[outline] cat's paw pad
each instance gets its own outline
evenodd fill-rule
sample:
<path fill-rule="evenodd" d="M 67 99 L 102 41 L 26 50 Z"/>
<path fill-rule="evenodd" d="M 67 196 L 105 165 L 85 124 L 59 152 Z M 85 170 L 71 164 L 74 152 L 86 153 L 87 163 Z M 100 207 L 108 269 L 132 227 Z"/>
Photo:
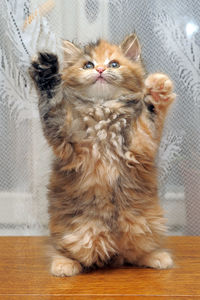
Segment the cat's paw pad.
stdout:
<path fill-rule="evenodd" d="M 78 261 L 63 257 L 57 257 L 53 259 L 51 267 L 51 273 L 55 276 L 62 277 L 69 276 L 73 276 L 78 274 L 81 273 L 82 269 L 82 267 Z"/>
<path fill-rule="evenodd" d="M 173 84 L 171 80 L 167 75 L 160 73 L 155 73 L 148 76 L 145 81 L 145 85 L 148 94 L 152 95 L 153 99 L 157 102 L 171 102 L 175 99 L 175 95 L 173 92 Z"/>
<path fill-rule="evenodd" d="M 60 84 L 61 80 L 61 77 L 59 73 L 59 65 L 57 56 L 54 54 L 43 52 L 44 53 L 39 53 L 37 58 L 36 59 L 32 61 L 31 66 L 29 70 L 30 74 L 36 85 L 38 89 L 42 92 L 46 91 L 48 96 L 49 95 L 51 99 L 51 97 L 56 86 Z"/>
<path fill-rule="evenodd" d="M 158 250 L 149 254 L 142 258 L 139 264 L 143 266 L 144 266 L 157 269 L 167 269 L 172 267 L 173 265 L 173 261 L 171 255 L 166 251 L 162 250 Z"/>

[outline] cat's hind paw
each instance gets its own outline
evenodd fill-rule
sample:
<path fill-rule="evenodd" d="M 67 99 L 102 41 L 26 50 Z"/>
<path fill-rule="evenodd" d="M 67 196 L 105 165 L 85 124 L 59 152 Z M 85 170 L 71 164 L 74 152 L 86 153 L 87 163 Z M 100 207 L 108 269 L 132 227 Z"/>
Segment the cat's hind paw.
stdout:
<path fill-rule="evenodd" d="M 70 259 L 65 257 L 59 256 L 55 257 L 54 256 L 51 267 L 51 271 L 52 275 L 60 277 L 69 276 L 73 276 L 78 274 L 81 273 L 82 269 L 82 267 L 78 261 Z"/>
<path fill-rule="evenodd" d="M 42 94 L 46 94 L 48 98 L 52 98 L 54 95 L 55 88 L 61 83 L 61 77 L 59 73 L 59 65 L 57 55 L 50 53 L 44 52 L 40 52 L 37 58 L 32 61 L 31 66 L 29 70 L 29 72 L 32 78 L 35 83 L 37 88 Z"/>
<path fill-rule="evenodd" d="M 165 269 L 172 268 L 173 266 L 173 261 L 171 256 L 167 251 L 163 250 L 156 250 L 149 254 L 148 254 L 142 258 L 139 262 L 139 265 L 157 269 Z"/>
<path fill-rule="evenodd" d="M 159 104 L 163 104 L 163 105 L 172 103 L 176 96 L 173 92 L 173 84 L 171 80 L 167 75 L 160 73 L 153 73 L 155 74 L 151 74 L 146 78 L 145 83 L 147 94 L 152 96 L 155 103 Z"/>

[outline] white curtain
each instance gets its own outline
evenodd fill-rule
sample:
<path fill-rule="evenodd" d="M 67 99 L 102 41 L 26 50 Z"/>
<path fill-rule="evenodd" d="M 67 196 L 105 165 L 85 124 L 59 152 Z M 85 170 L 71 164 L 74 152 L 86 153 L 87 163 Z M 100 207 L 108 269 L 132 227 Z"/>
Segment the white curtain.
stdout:
<path fill-rule="evenodd" d="M 102 37 L 117 43 L 121 41 L 126 34 L 136 31 L 140 39 L 143 51 L 143 60 L 148 72 L 160 71 L 169 74 L 175 84 L 177 99 L 168 117 L 158 157 L 160 197 L 168 219 L 169 234 L 181 234 L 200 235 L 200 229 L 200 56 L 200 2 L 183 0 L 172 1 L 152 0 L 55 0 L 44 1 L 18 0 L 1 0 L 0 11 L 0 182 L 0 235 L 42 235 L 48 232 L 47 225 L 48 221 L 46 191 L 45 186 L 48 181 L 49 166 L 51 159 L 51 154 L 42 135 L 37 108 L 37 97 L 27 72 L 31 57 L 39 50 L 45 49 L 59 52 L 59 37 L 84 43 Z"/>

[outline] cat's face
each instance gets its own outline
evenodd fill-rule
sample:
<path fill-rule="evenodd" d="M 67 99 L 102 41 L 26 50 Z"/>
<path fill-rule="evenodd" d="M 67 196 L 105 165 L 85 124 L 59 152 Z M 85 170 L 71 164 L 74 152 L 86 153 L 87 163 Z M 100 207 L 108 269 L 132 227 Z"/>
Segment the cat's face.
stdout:
<path fill-rule="evenodd" d="M 66 85 L 72 88 L 83 95 L 85 97 L 97 99 L 97 98 L 104 99 L 113 99 L 122 95 L 141 92 L 144 85 L 144 72 L 140 60 L 140 47 L 137 39 L 135 35 L 131 35 L 125 39 L 123 43 L 119 46 L 113 45 L 103 40 L 98 41 L 96 44 L 90 44 L 81 49 L 69 42 L 64 42 L 65 58 L 65 62 L 66 66 L 63 71 L 63 79 Z"/>

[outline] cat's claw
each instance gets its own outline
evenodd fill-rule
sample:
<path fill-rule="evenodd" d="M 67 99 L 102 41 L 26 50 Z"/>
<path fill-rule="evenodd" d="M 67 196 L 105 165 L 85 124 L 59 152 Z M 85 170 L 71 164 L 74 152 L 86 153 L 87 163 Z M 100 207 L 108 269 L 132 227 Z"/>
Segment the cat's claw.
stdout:
<path fill-rule="evenodd" d="M 171 80 L 167 75 L 160 73 L 153 73 L 155 74 L 151 74 L 146 78 L 145 82 L 146 92 L 147 94 L 152 96 L 155 102 L 161 104 L 169 104 L 169 102 L 172 103 L 176 96 L 173 92 L 173 84 Z"/>

